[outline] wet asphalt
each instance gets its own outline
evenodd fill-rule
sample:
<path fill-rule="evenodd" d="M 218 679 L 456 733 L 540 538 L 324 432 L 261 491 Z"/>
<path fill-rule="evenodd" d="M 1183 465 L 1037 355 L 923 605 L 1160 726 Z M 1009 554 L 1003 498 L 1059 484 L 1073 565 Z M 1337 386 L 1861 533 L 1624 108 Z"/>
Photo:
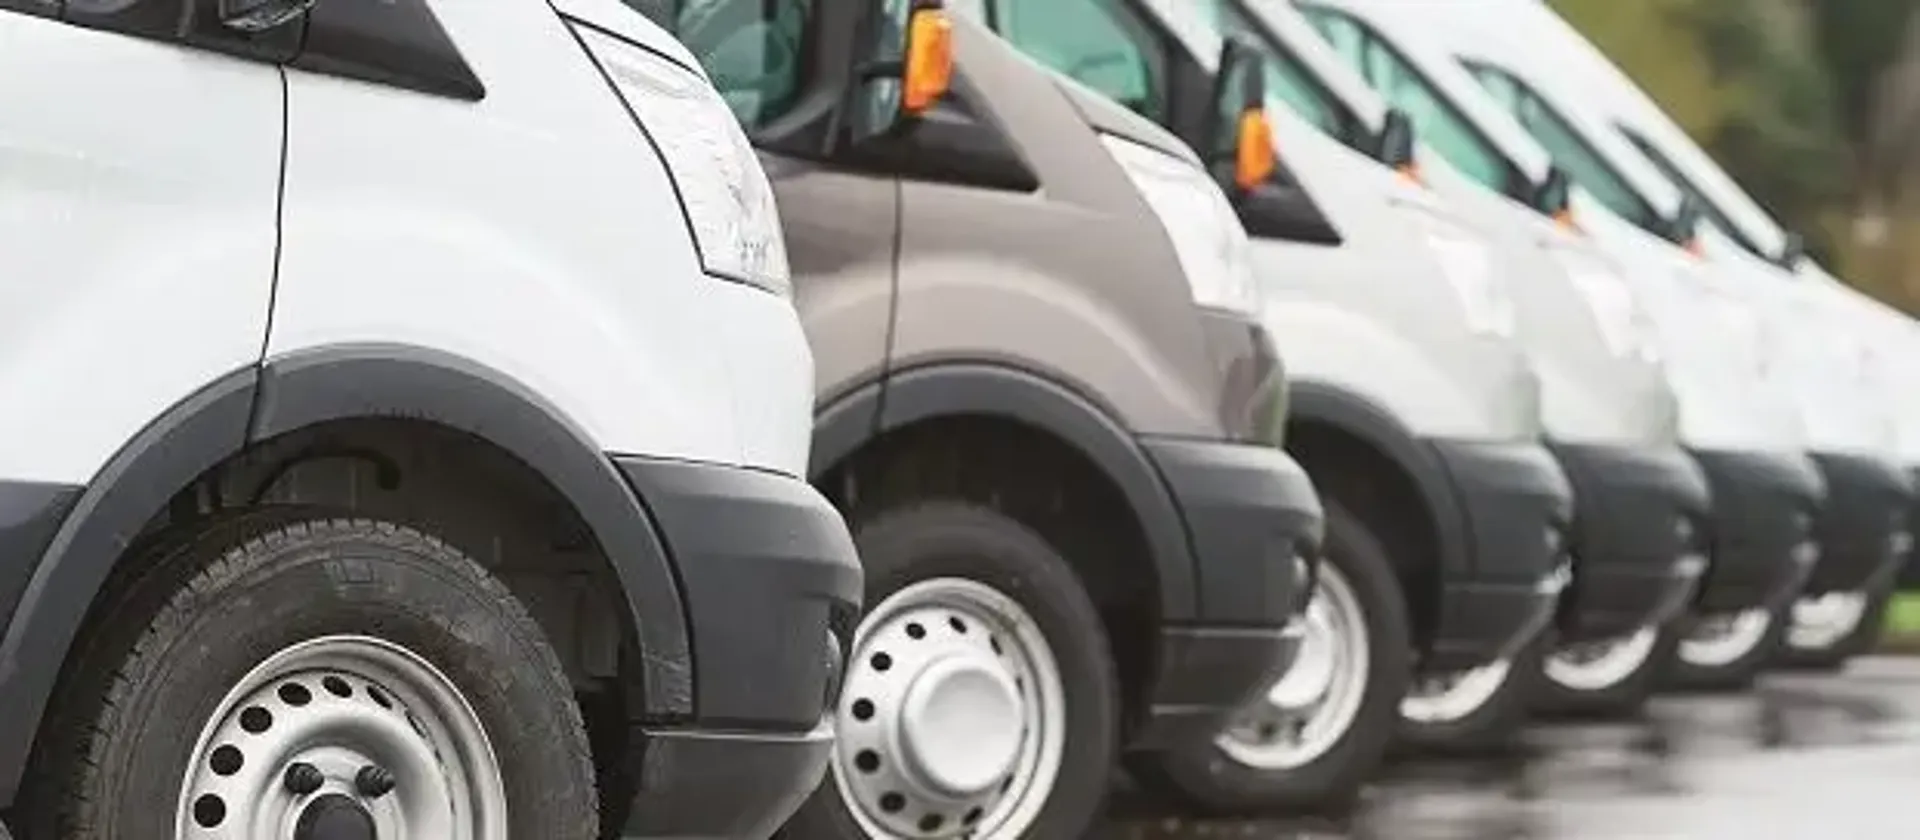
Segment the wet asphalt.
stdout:
<path fill-rule="evenodd" d="M 1531 727 L 1513 754 L 1478 760 L 1401 760 L 1388 767 L 1352 813 L 1325 819 L 1253 822 L 1192 821 L 1119 793 L 1114 804 L 1115 817 L 1089 840 L 1183 840 L 1189 838 L 1336 840 L 1758 840 L 1867 840 L 1920 837 L 1920 657 L 1876 657 L 1857 660 L 1841 675 L 1769 675 L 1756 690 L 1742 695 L 1660 697 L 1640 720 L 1615 723 L 1554 723 Z"/>

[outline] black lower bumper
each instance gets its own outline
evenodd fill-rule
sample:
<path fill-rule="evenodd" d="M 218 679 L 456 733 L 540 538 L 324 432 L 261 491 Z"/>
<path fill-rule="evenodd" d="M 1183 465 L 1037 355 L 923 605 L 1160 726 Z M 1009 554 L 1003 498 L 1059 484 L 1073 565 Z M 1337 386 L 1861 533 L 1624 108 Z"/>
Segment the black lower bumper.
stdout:
<path fill-rule="evenodd" d="M 1180 743 L 1210 733 L 1224 718 L 1286 669 L 1298 650 L 1299 638 L 1289 625 L 1302 607 L 1323 531 L 1323 514 L 1314 486 L 1297 463 L 1283 451 L 1272 447 L 1150 438 L 1142 444 L 1167 485 L 1184 520 L 1192 548 L 1199 596 L 1197 620 L 1162 627 L 1148 690 L 1148 717 L 1131 746 L 1145 748 Z"/>
<path fill-rule="evenodd" d="M 1708 563 L 1704 544 L 1711 501 L 1705 473 L 1679 448 L 1648 449 L 1555 443 L 1551 447 L 1571 481 L 1577 502 L 1571 540 L 1574 561 L 1572 583 L 1561 604 L 1557 623 L 1560 638 L 1569 642 L 1594 641 L 1627 635 L 1643 627 L 1668 621 L 1689 605 Z"/>
<path fill-rule="evenodd" d="M 1570 569 L 1567 540 L 1573 508 L 1573 490 L 1563 470 L 1544 446 L 1533 443 L 1490 443 L 1434 440 L 1428 442 L 1456 495 L 1468 543 L 1464 555 L 1472 560 L 1470 567 L 1442 569 L 1441 603 L 1422 670 L 1429 673 L 1455 671 L 1482 665 L 1514 654 L 1550 624 Z"/>
<path fill-rule="evenodd" d="M 1815 555 L 1812 530 L 1814 518 L 1826 502 L 1826 485 L 1811 459 L 1796 453 L 1694 449 L 1691 453 L 1706 475 L 1713 499 L 1709 534 L 1710 566 L 1693 609 L 1698 614 L 1724 614 L 1765 606 L 1778 606 L 1798 593 L 1810 571 Z"/>
<path fill-rule="evenodd" d="M 766 836 L 785 820 L 818 783 L 833 742 L 823 723 L 836 701 L 842 666 L 862 597 L 862 571 L 844 520 L 811 486 L 797 479 L 754 470 L 683 462 L 624 458 L 618 464 L 648 506 L 673 561 L 686 604 L 695 672 L 694 721 L 663 727 L 640 726 L 632 743 L 638 786 L 624 831 L 627 837 L 711 837 Z"/>
<path fill-rule="evenodd" d="M 1905 560 L 1901 563 L 1897 585 L 1899 589 L 1905 590 L 1920 589 L 1920 550 L 1910 550 Z M 1908 508 L 1908 521 L 1910 525 L 1920 525 L 1920 465 L 1908 467 L 1909 481 L 1916 490 L 1913 501 Z"/>
<path fill-rule="evenodd" d="M 1867 456 L 1817 452 L 1812 455 L 1828 488 L 1828 503 L 1816 519 L 1815 530 L 1820 546 L 1820 558 L 1806 585 L 1807 595 L 1861 590 L 1893 571 L 1904 557 L 1909 536 L 1907 516 L 1914 495 L 1908 470 L 1890 460 Z"/>

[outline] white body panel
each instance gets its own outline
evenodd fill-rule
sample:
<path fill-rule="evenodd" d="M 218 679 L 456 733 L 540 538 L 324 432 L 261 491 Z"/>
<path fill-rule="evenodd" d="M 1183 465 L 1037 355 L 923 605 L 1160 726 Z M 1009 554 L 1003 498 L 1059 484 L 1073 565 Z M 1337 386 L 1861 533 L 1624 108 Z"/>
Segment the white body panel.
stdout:
<path fill-rule="evenodd" d="M 811 433 L 812 361 L 790 301 L 703 274 L 668 172 L 563 24 L 544 3 L 439 4 L 440 20 L 488 84 L 488 96 L 477 104 L 441 99 L 289 70 L 289 138 L 281 273 L 268 357 L 344 342 L 402 342 L 444 350 L 495 368 L 539 393 L 610 451 L 754 465 L 803 476 Z M 632 28 L 658 29 L 629 12 Z"/>
<path fill-rule="evenodd" d="M 1325 135 L 1292 114 L 1278 110 L 1271 116 L 1284 161 L 1343 235 L 1344 244 L 1333 247 L 1254 239 L 1255 263 L 1270 301 L 1267 319 L 1281 346 L 1293 381 L 1335 384 L 1369 397 L 1392 412 L 1416 434 L 1437 437 L 1495 440 L 1533 439 L 1541 435 L 1539 382 L 1514 338 L 1471 330 L 1460 296 L 1452 288 L 1428 239 L 1429 229 L 1452 228 L 1463 238 L 1485 240 L 1478 232 L 1463 225 L 1435 197 Z M 1489 249 L 1479 270 L 1496 273 L 1505 270 Z M 1485 281 L 1498 288 L 1505 285 L 1496 275 Z"/>
<path fill-rule="evenodd" d="M 1694 448 L 1797 452 L 1805 444 L 1799 406 L 1784 389 L 1789 382 L 1769 359 L 1776 351 L 1764 343 L 1761 314 L 1726 275 L 1701 263 L 1676 246 L 1630 224 L 1576 190 L 1575 217 L 1597 246 L 1623 271 L 1654 327 L 1679 406 L 1681 440 Z M 1482 128 L 1512 144 L 1527 132 L 1454 61 L 1461 55 L 1483 60 L 1505 56 L 1508 37 L 1501 18 L 1489 20 L 1475 0 L 1465 0 L 1446 7 L 1402 5 L 1388 0 L 1314 0 L 1351 11 L 1395 41 Z M 1622 140 L 1601 135 L 1600 127 L 1570 102 L 1555 100 L 1556 108 L 1611 162 L 1640 199 L 1662 214 L 1671 214 L 1682 199 L 1680 193 L 1645 162 L 1615 159 L 1632 153 Z M 1494 64 L 1531 81 L 1528 69 L 1495 59 Z M 1541 93 L 1554 99 L 1551 88 Z"/>
<path fill-rule="evenodd" d="M 5 478 L 85 485 L 126 442 L 164 411 L 209 383 L 257 361 L 264 338 L 274 264 L 274 221 L 280 160 L 282 93 L 277 69 L 8 12 L 0 15 L 0 268 L 0 469 Z"/>

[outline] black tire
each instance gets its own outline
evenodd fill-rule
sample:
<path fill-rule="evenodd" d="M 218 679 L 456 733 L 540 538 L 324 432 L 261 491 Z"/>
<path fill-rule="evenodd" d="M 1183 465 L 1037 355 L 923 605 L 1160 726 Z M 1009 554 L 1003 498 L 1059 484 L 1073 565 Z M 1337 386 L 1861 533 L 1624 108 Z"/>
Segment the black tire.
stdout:
<path fill-rule="evenodd" d="M 1537 680 L 1535 711 L 1543 716 L 1562 718 L 1603 719 L 1629 719 L 1640 714 L 1659 687 L 1665 671 L 1672 665 L 1679 637 L 1677 629 L 1670 625 L 1660 630 L 1649 653 L 1639 666 L 1619 681 L 1601 689 L 1576 689 L 1562 685 L 1544 672 L 1544 656 L 1542 662 L 1543 670 Z"/>
<path fill-rule="evenodd" d="M 1546 652 L 1552 644 L 1551 632 L 1542 634 L 1515 654 L 1503 683 L 1477 708 L 1465 716 L 1442 722 L 1422 722 L 1400 717 L 1398 751 L 1410 754 L 1473 756 L 1499 753 L 1514 748 L 1527 720 L 1539 685 L 1545 681 L 1541 671 Z"/>
<path fill-rule="evenodd" d="M 395 524 L 285 509 L 265 509 L 218 520 L 153 541 L 115 578 L 75 647 L 41 734 L 26 803 L 26 836 L 64 840 L 171 840 L 182 775 L 202 729 L 231 688 L 259 663 L 295 644 L 330 635 L 375 636 L 430 662 L 465 696 L 493 744 L 509 805 L 511 836 L 590 840 L 598 835 L 597 797 L 587 738 L 561 662 L 515 597 L 476 563 L 437 539 Z"/>
<path fill-rule="evenodd" d="M 1128 755 L 1128 767 L 1142 788 L 1211 815 L 1330 812 L 1342 810 L 1356 799 L 1363 785 L 1383 762 L 1398 718 L 1398 705 L 1408 686 L 1412 645 L 1406 598 L 1390 558 L 1364 522 L 1331 499 L 1325 499 L 1324 563 L 1336 568 L 1352 586 L 1370 635 L 1367 688 L 1351 726 L 1332 747 L 1305 765 L 1284 769 L 1263 769 L 1240 762 L 1211 739 L 1171 750 Z"/>
<path fill-rule="evenodd" d="M 1057 781 L 1034 822 L 1019 836 L 1039 840 L 1080 837 L 1090 829 L 1104 805 L 1118 744 L 1119 700 L 1115 664 L 1101 617 L 1071 566 L 1045 539 L 1024 525 L 996 511 L 968 503 L 940 501 L 882 512 L 857 525 L 855 539 L 866 573 L 866 604 L 872 607 L 912 583 L 938 578 L 961 578 L 986 585 L 1017 602 L 1036 623 L 1058 663 L 1066 706 L 1065 742 Z M 794 840 L 837 840 L 867 837 L 850 813 L 831 772 L 779 834 Z M 843 708 L 841 727 L 858 725 Z M 843 707 L 850 708 L 859 698 L 843 697 Z M 996 834 L 992 840 L 1014 840 Z"/>
<path fill-rule="evenodd" d="M 1663 688 L 1686 692 L 1709 693 L 1730 693 L 1744 691 L 1753 687 L 1759 675 L 1769 664 L 1779 647 L 1779 640 L 1785 626 L 1787 616 L 1784 608 L 1774 612 L 1765 636 L 1747 653 L 1727 663 L 1709 667 L 1688 663 L 1681 654 L 1682 641 L 1678 641 L 1664 667 Z"/>
<path fill-rule="evenodd" d="M 1889 581 L 1871 593 L 1859 625 L 1854 630 L 1831 645 L 1823 648 L 1800 648 L 1789 644 L 1783 631 L 1771 665 L 1782 670 L 1808 672 L 1838 672 L 1853 658 L 1869 652 L 1877 646 L 1884 631 L 1886 619 L 1885 614 L 1893 595 L 1893 582 Z"/>

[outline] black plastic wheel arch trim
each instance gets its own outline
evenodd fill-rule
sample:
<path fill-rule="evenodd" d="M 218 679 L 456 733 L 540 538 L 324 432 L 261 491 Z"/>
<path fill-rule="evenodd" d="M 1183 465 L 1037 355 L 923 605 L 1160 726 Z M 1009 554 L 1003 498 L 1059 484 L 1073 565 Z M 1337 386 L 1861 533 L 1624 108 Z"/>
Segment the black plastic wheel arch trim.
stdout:
<path fill-rule="evenodd" d="M 504 374 L 450 354 L 409 346 L 370 344 L 333 346 L 304 351 L 230 373 L 162 413 L 116 453 L 75 498 L 32 569 L 0 643 L 0 739 L 0 807 L 14 801 L 39 727 L 66 657 L 93 600 L 119 558 L 170 499 L 212 467 L 256 440 L 335 419 L 394 416 L 424 420 L 477 435 L 528 463 L 572 503 L 616 565 L 640 639 L 644 685 L 643 714 L 655 720 L 687 719 L 693 715 L 693 671 L 683 602 L 675 570 L 643 503 L 610 458 L 562 413 Z"/>

